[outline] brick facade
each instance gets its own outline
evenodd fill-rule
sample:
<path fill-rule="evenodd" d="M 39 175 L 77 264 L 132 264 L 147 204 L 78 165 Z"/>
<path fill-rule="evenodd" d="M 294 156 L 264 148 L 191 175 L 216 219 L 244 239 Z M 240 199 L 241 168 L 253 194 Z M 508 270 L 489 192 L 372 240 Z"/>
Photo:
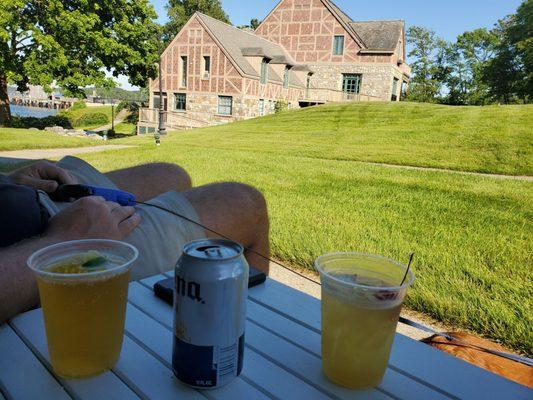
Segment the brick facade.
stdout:
<path fill-rule="evenodd" d="M 378 50 L 370 48 L 367 31 L 366 43 L 350 24 L 366 24 L 353 22 L 328 0 L 283 0 L 269 14 L 254 33 L 246 33 L 201 14 L 195 13 L 162 54 L 162 91 L 167 100 L 166 118 L 169 128 L 185 128 L 216 124 L 260 116 L 272 112 L 275 102 L 281 100 L 287 101 L 291 108 L 331 101 L 362 100 L 375 100 L 390 101 L 394 93 L 399 100 L 402 83 L 408 80 L 409 68 L 405 63 L 405 51 L 403 22 L 392 43 L 392 48 Z M 156 96 L 159 91 L 159 80 L 149 81 L 150 100 L 148 109 L 142 109 L 139 126 L 154 128 L 157 124 Z M 343 80 L 343 74 L 360 74 L 361 80 L 357 96 L 346 96 Z M 219 114 L 219 96 L 231 96 L 232 112 L 229 116 Z M 186 98 L 186 110 L 176 110 L 175 105 L 177 94 Z M 335 36 L 342 36 L 342 54 L 335 54 L 335 40 Z M 267 62 L 268 78 L 263 84 L 262 77 Z M 209 73 L 206 72 L 206 57 L 209 57 Z M 391 92 L 395 85 L 396 93 Z"/>

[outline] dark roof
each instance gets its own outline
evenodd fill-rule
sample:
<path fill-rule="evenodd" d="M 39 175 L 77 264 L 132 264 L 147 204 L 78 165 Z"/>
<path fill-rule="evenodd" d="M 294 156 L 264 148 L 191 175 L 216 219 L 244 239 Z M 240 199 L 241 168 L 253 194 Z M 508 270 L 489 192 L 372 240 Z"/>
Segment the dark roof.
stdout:
<path fill-rule="evenodd" d="M 356 31 L 351 25 L 352 19 L 343 11 L 335 4 L 330 0 L 322 0 L 323 4 L 329 9 L 351 35 L 357 43 L 364 44 L 362 39 Z"/>
<path fill-rule="evenodd" d="M 362 21 L 358 22 L 352 21 L 350 24 L 364 42 L 367 51 L 393 51 L 395 50 L 403 30 L 404 25 L 404 21 L 398 20 L 393 21 Z"/>
<path fill-rule="evenodd" d="M 195 13 L 220 44 L 238 68 L 240 68 L 244 74 L 251 76 L 258 77 L 261 71 L 256 71 L 246 59 L 246 57 L 255 56 L 264 57 L 270 59 L 272 63 L 284 63 L 290 66 L 298 65 L 281 45 L 269 41 L 249 32 L 244 31 L 201 13 Z M 270 79 L 276 81 L 282 81 L 270 67 L 269 74 Z"/>

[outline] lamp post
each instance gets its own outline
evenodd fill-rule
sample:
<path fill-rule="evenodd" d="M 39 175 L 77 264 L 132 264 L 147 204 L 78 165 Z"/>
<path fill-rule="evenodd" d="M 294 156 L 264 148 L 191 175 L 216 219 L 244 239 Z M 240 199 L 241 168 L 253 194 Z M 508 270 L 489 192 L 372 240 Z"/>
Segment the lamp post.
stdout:
<path fill-rule="evenodd" d="M 155 135 L 156 146 L 160 146 L 160 137 L 166 134 L 166 129 L 164 117 L 164 105 L 162 93 L 163 88 L 162 87 L 162 74 L 161 57 L 162 53 L 161 48 L 161 40 L 159 40 L 159 49 L 158 68 L 159 90 L 159 120 L 158 129 Z"/>

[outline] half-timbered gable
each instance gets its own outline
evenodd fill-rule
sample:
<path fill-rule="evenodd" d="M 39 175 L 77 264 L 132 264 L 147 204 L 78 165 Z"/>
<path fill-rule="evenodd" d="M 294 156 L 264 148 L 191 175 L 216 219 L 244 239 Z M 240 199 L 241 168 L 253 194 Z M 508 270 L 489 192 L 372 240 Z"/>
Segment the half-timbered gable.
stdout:
<path fill-rule="evenodd" d="M 195 13 L 161 55 L 161 90 L 158 78 L 149 82 L 150 98 L 149 107 L 140 111 L 139 133 L 147 133 L 155 130 L 161 108 L 168 128 L 187 128 L 203 126 L 259 116 L 273 112 L 277 102 L 287 103 L 291 108 L 340 101 L 399 101 L 402 87 L 409 80 L 410 68 L 406 63 L 405 46 L 405 25 L 403 21 L 354 21 L 330 0 L 281 0 L 265 18 L 256 31 L 242 30 L 200 13 Z"/>

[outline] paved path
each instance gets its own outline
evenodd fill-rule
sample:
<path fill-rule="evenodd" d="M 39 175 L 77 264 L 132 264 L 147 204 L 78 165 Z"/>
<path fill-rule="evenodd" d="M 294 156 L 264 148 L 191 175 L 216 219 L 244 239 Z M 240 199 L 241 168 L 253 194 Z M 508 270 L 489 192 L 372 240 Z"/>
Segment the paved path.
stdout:
<path fill-rule="evenodd" d="M 356 162 L 365 164 L 370 165 L 375 165 L 393 168 L 414 170 L 429 171 L 461 174 L 500 179 L 521 180 L 529 181 L 533 181 L 533 176 L 496 174 L 465 171 L 461 171 L 457 170 L 442 168 L 424 167 L 404 165 L 393 164 L 372 162 L 356 161 Z"/>
<path fill-rule="evenodd" d="M 0 163 L 20 162 L 21 159 L 30 160 L 34 160 L 52 158 L 58 158 L 70 155 L 89 153 L 111 150 L 116 150 L 134 147 L 137 146 L 123 145 L 98 145 L 98 146 L 70 148 L 46 149 L 34 149 L 24 150 L 4 151 L 0 151 Z"/>
<path fill-rule="evenodd" d="M 499 174 L 485 173 L 466 171 L 455 170 L 453 169 L 429 167 L 394 164 L 376 162 L 355 160 L 339 160 L 328 158 L 318 158 L 322 160 L 345 162 L 361 164 L 373 166 L 380 166 L 390 168 L 412 170 L 426 171 L 448 173 L 493 178 L 497 179 L 516 180 L 533 181 L 533 176 L 521 175 L 513 175 Z M 302 156 L 302 158 L 310 159 L 314 159 L 315 157 Z"/>

